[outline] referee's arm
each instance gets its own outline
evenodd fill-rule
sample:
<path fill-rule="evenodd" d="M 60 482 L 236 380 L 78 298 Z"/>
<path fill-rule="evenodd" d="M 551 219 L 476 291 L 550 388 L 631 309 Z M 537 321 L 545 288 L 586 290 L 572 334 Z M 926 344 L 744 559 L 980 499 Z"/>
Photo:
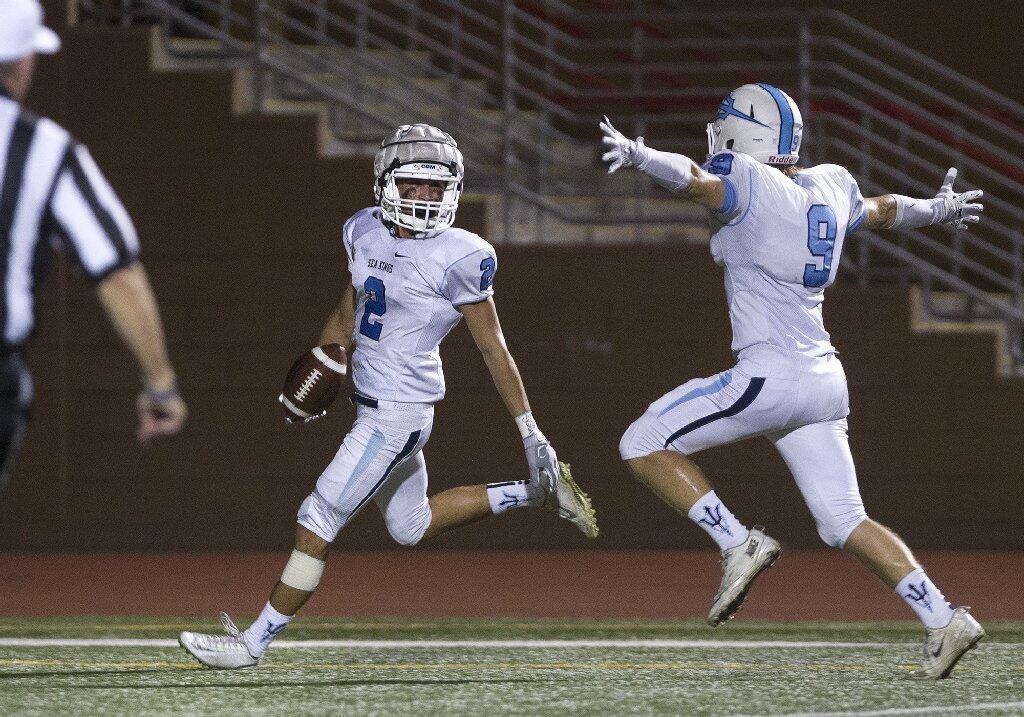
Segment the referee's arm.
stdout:
<path fill-rule="evenodd" d="M 136 232 L 127 212 L 84 146 L 71 143 L 55 181 L 49 207 L 50 218 L 72 254 L 87 275 L 97 283 L 97 293 L 104 310 L 135 357 L 143 374 L 144 388 L 138 399 L 139 424 L 138 437 L 143 443 L 156 436 L 173 434 L 179 431 L 187 415 L 186 406 L 178 394 L 176 374 L 168 356 L 163 328 L 156 302 L 144 269 L 138 259 L 139 245 Z"/>

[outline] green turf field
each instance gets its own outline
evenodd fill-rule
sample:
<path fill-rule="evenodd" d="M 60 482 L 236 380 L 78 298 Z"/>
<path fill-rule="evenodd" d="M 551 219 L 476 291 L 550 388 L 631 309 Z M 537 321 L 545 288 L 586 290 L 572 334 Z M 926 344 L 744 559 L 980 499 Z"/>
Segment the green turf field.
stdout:
<path fill-rule="evenodd" d="M 763 714 L 767 713 L 956 714 L 973 704 L 972 714 L 1024 714 L 1024 623 L 986 624 L 990 636 L 962 663 L 951 679 L 936 684 L 909 679 L 919 645 L 917 627 L 910 623 L 820 623 L 774 624 L 737 621 L 715 631 L 695 622 L 382 620 L 347 621 L 310 618 L 294 622 L 282 640 L 348 641 L 347 645 L 274 647 L 258 668 L 233 673 L 203 669 L 178 648 L 148 641 L 173 639 L 181 629 L 214 628 L 214 624 L 177 619 L 99 618 L 17 620 L 0 618 L 0 714 L 329 714 Z M 129 645 L 81 646 L 55 643 L 60 639 L 131 639 Z M 664 641 L 706 641 L 710 640 L 746 641 L 741 645 L 664 645 Z M 602 641 L 604 645 L 530 645 L 534 641 Z M 432 646 L 378 645 L 379 640 L 433 641 Z M 11 639 L 44 641 L 30 646 L 14 646 Z M 811 643 L 798 646 L 764 645 L 765 641 Z M 461 644 L 470 641 L 492 641 L 487 647 Z M 857 646 L 832 646 L 834 642 L 861 643 Z"/>

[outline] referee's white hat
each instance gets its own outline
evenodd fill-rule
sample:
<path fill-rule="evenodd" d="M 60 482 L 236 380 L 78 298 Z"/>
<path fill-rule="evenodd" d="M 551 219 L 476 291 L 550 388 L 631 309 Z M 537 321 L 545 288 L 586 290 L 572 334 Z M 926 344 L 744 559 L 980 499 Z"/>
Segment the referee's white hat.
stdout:
<path fill-rule="evenodd" d="M 0 62 L 10 62 L 21 59 L 33 53 L 52 54 L 60 50 L 61 42 L 56 33 L 43 24 L 43 10 L 38 0 L 0 0 Z"/>

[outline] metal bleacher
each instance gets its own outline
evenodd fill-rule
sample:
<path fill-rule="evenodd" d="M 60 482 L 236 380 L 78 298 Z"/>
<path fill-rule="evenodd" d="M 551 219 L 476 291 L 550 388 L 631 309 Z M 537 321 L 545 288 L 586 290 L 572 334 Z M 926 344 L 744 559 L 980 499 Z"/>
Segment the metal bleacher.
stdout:
<path fill-rule="evenodd" d="M 693 205 L 668 196 L 634 173 L 607 175 L 600 164 L 597 120 L 605 113 L 628 135 L 644 135 L 650 145 L 700 158 L 706 153 L 704 127 L 721 98 L 737 84 L 764 80 L 785 88 L 800 102 L 805 121 L 802 163 L 842 163 L 857 177 L 866 196 L 892 191 L 933 196 L 948 166 L 960 168 L 960 186 L 985 189 L 985 216 L 979 228 L 964 233 L 941 229 L 892 233 L 857 232 L 842 260 L 844 281 L 914 283 L 922 327 L 995 330 L 1005 350 L 1004 374 L 1024 374 L 1021 326 L 1024 322 L 1024 107 L 841 13 L 828 10 L 768 9 L 696 9 L 694 3 L 669 0 L 573 2 L 565 0 L 115 0 L 80 0 L 82 17 L 104 22 L 157 24 L 165 53 L 173 62 L 229 65 L 245 75 L 253 110 L 274 112 L 315 111 L 324 118 L 324 153 L 371 155 L 382 136 L 400 123 L 428 120 L 455 135 L 467 159 L 467 191 L 486 194 L 493 242 L 627 242 L 702 241 L 708 235 L 704 217 Z"/>

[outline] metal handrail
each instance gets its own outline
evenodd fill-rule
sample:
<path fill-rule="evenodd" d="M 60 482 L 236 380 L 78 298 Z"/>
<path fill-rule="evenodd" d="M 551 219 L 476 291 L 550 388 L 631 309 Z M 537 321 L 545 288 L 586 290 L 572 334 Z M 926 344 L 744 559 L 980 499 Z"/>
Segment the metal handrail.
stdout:
<path fill-rule="evenodd" d="M 460 138 L 474 166 L 490 165 L 473 183 L 503 195 L 506 234 L 516 220 L 517 206 L 566 225 L 695 226 L 691 204 L 653 210 L 650 200 L 658 195 L 648 182 L 602 181 L 594 125 L 603 104 L 622 127 L 654 137 L 657 147 L 700 154 L 700 130 L 719 98 L 754 72 L 776 83 L 793 82 L 805 119 L 805 155 L 820 158 L 833 152 L 855 164 L 865 190 L 884 192 L 879 179 L 920 192 L 934 192 L 930 182 L 953 163 L 996 195 L 986 197 L 986 217 L 976 233 L 951 236 L 948 242 L 920 232 L 906 232 L 893 241 L 865 231 L 854 235 L 862 259 L 842 265 L 863 277 L 924 277 L 926 292 L 933 283 L 956 290 L 1014 324 L 1011 334 L 1020 337 L 1024 299 L 1024 106 L 833 10 L 762 9 L 676 9 L 670 12 L 579 11 L 559 0 L 544 0 L 543 10 L 521 7 L 513 0 L 433 0 L 446 14 L 424 13 L 419 0 L 273 0 L 253 0 L 249 16 L 235 12 L 229 0 L 195 0 L 211 13 L 210 23 L 195 18 L 168 0 L 136 0 L 122 5 L 121 21 L 155 16 L 185 26 L 221 43 L 226 54 L 252 59 L 258 102 L 295 84 L 358 122 L 338 127 L 338 132 L 380 132 L 395 120 L 379 107 L 414 114 L 418 103 L 443 106 L 454 97 L 477 112 L 459 112 Z M 395 58 L 366 54 L 353 66 L 353 46 L 395 54 L 411 48 L 424 53 L 403 55 L 409 78 L 395 78 L 402 90 L 374 85 L 368 78 L 387 73 Z M 615 217 L 600 208 L 610 197 L 634 197 L 633 209 Z M 595 199 L 591 207 L 568 210 L 554 199 L 563 195 Z M 686 23 L 708 30 L 659 32 Z M 449 91 L 417 78 L 448 80 Z M 1011 293 L 1009 300 L 991 295 L 992 287 Z M 874 254 L 897 262 L 876 264 Z M 668 54 L 696 52 L 673 61 Z M 902 108 L 894 118 L 885 108 Z"/>
<path fill-rule="evenodd" d="M 1024 136 L 1021 132 L 1003 124 L 991 124 L 991 118 L 951 96 L 897 70 L 890 65 L 856 48 L 843 40 L 833 37 L 811 36 L 811 47 L 841 50 L 846 56 L 872 68 L 892 79 L 901 82 L 920 94 L 924 95 L 965 117 L 970 118 L 1001 134 L 1008 139 L 1015 142 L 1024 141 Z"/>
<path fill-rule="evenodd" d="M 835 10 L 822 8 L 815 10 L 815 14 L 821 18 L 830 20 L 885 48 L 887 52 L 912 62 L 933 76 L 938 76 L 957 85 L 959 90 L 969 92 L 1019 117 L 1024 118 L 1024 105 L 1013 100 L 944 65 L 904 44 L 897 41 L 870 27 L 850 16 Z"/>
<path fill-rule="evenodd" d="M 1019 222 L 1024 221 L 1024 212 L 1018 207 L 988 193 L 984 200 L 986 207 L 986 226 L 1008 234 L 1012 232 L 1011 227 L 990 218 L 992 208 L 1009 214 Z M 930 191 L 935 191 L 934 187 L 874 157 L 852 154 L 851 158 L 861 158 L 869 162 L 872 167 L 889 172 L 892 177 L 926 195 Z M 822 119 L 835 124 L 863 139 L 868 139 L 880 145 L 885 146 L 892 152 L 900 151 L 899 146 L 877 135 L 872 134 L 859 125 L 850 121 L 841 115 L 829 114 L 822 115 Z M 939 177 L 945 172 L 945 167 L 931 162 L 916 154 L 908 154 L 904 160 L 926 171 L 930 176 Z M 840 141 L 833 136 L 823 140 L 827 142 Z"/>

